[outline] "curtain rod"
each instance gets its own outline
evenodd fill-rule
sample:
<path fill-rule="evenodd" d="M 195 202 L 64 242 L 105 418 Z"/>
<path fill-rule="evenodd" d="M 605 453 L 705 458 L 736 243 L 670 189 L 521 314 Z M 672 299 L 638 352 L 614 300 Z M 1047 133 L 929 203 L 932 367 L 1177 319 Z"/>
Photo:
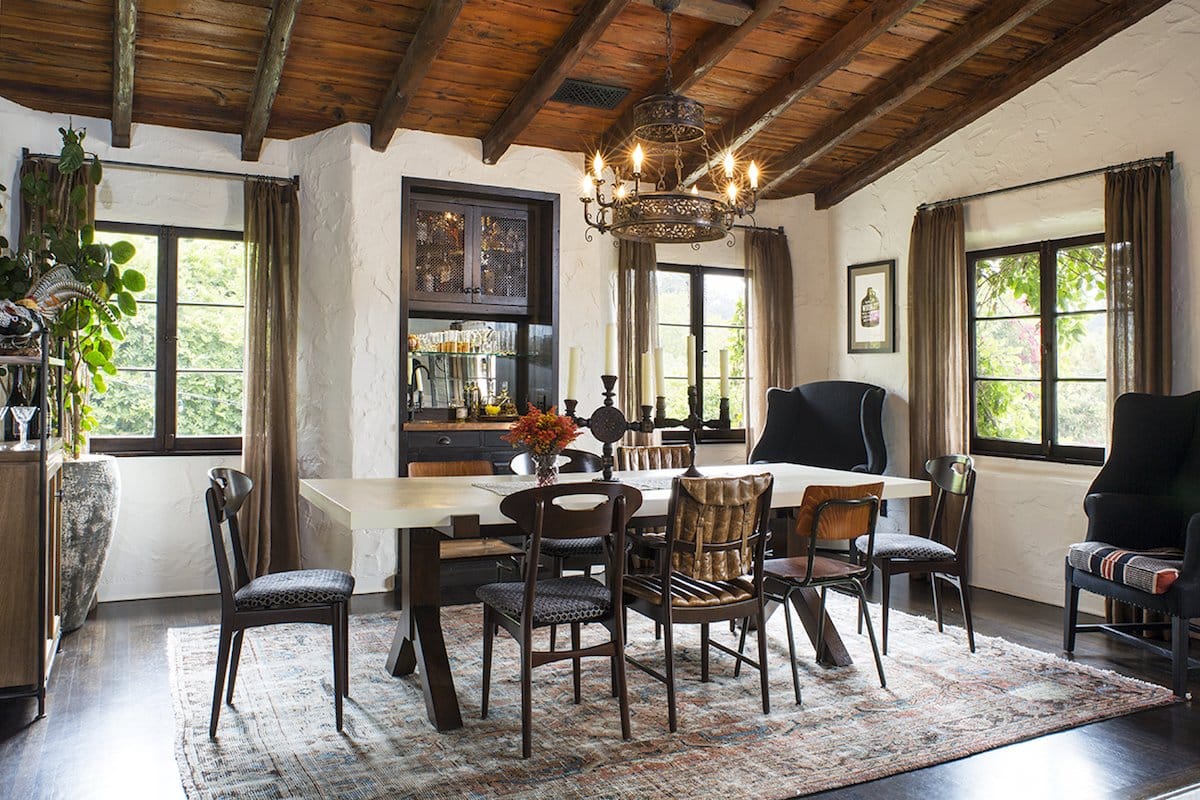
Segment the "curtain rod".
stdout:
<path fill-rule="evenodd" d="M 991 190 L 964 196 L 920 204 L 917 210 L 922 210 L 974 200 L 993 195 L 1016 191 L 1108 172 L 1160 163 L 1165 164 L 1170 171 L 1174 165 L 1174 152 L 1170 151 L 1163 156 L 1158 156 L 1096 168 L 1066 175 L 1038 180 L 1018 185 Z"/>
<path fill-rule="evenodd" d="M 187 174 L 245 180 L 250 179 L 258 179 L 281 183 L 292 183 L 298 190 L 300 186 L 300 175 L 295 175 L 290 178 L 258 174 L 229 172 L 217 170 L 199 168 L 101 159 L 103 167 L 112 167 Z M 22 153 L 23 158 L 58 161 L 59 155 L 50 154 L 31 153 L 28 148 L 23 148 Z"/>
<path fill-rule="evenodd" d="M 751 225 L 735 224 L 732 228 L 747 230 L 769 231 L 784 234 L 784 229 L 782 225 L 775 228 Z"/>

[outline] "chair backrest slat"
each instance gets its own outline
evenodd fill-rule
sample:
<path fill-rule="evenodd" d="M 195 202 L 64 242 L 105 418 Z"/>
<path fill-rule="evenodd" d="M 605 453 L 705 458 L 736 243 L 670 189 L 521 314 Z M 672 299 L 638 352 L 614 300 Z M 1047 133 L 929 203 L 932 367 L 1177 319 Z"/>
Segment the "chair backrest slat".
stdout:
<path fill-rule="evenodd" d="M 242 546 L 237 514 L 253 490 L 253 482 L 248 475 L 232 468 L 214 468 L 209 471 L 210 486 L 206 492 L 206 503 L 222 601 L 223 609 L 232 611 L 234 591 L 249 583 L 250 579 Z M 236 579 L 230 573 L 230 567 L 227 555 L 225 534 L 228 530 L 228 546 L 233 555 Z"/>
<path fill-rule="evenodd" d="M 708 581 L 731 580 L 761 569 L 760 553 L 764 547 L 773 481 L 773 475 L 765 474 L 730 478 L 675 478 L 673 482 L 668 531 L 671 570 L 689 577 Z"/>

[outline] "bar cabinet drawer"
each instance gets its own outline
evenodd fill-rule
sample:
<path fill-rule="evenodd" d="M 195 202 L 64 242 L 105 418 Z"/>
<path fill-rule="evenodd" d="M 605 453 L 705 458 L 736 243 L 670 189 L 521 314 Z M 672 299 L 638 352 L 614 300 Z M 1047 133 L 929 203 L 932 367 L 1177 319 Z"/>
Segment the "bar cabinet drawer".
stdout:
<path fill-rule="evenodd" d="M 479 448 L 482 443 L 480 431 L 419 431 L 421 432 L 407 432 L 407 441 L 409 449 L 466 448 Z"/>

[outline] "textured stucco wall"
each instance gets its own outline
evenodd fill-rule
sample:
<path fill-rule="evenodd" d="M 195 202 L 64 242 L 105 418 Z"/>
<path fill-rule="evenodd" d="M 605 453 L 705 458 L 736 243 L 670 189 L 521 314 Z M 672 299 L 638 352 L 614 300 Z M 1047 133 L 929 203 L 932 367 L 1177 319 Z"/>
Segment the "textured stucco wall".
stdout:
<path fill-rule="evenodd" d="M 1200 144 L 1191 133 L 1200 123 L 1200 60 L 1193 56 L 1200 41 L 1200 0 L 1176 0 L 827 212 L 830 242 L 827 278 L 834 301 L 833 324 L 827 327 L 830 376 L 874 381 L 891 392 L 884 419 L 893 470 L 904 472 L 907 466 L 907 254 L 912 215 L 918 203 L 992 189 L 1174 151 L 1173 245 L 1175 392 L 1191 391 L 1200 386 L 1200 327 L 1192 324 L 1200 257 L 1200 210 L 1193 200 L 1200 173 Z M 1058 605 L 1062 600 L 1061 564 L 1066 545 L 1081 538 L 1086 526 L 1080 505 L 1095 468 L 980 458 L 972 565 L 973 584 Z M 968 246 L 985 247 L 1102 230 L 1102 178 L 1061 183 L 972 203 L 967 206 Z M 845 349 L 845 268 L 847 264 L 896 257 L 899 304 L 898 353 L 890 355 L 847 355 Z"/>

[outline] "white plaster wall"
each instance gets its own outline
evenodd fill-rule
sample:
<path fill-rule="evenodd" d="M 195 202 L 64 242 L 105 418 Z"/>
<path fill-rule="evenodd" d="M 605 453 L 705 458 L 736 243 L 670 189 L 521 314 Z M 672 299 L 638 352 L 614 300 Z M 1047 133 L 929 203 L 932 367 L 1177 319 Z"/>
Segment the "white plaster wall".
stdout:
<path fill-rule="evenodd" d="M 217 586 L 207 522 L 202 500 L 208 469 L 215 466 L 238 466 L 240 458 L 187 457 L 119 458 L 123 497 L 108 561 L 101 578 L 99 599 L 103 601 L 216 592 Z M 97 193 L 97 216 L 99 220 L 240 230 L 242 223 L 242 183 L 236 180 L 127 169 L 111 165 Z M 135 124 L 131 149 L 109 149 L 109 121 L 74 117 L 74 127 L 87 129 L 86 149 L 106 159 L 280 175 L 289 175 L 287 143 L 268 142 L 261 161 L 250 166 L 239 162 L 239 137 Z M 23 147 L 33 152 L 57 153 L 62 145 L 58 129 L 69 124 L 66 116 L 33 111 L 0 98 L 0 181 L 10 189 L 0 201 L 0 229 L 14 242 L 18 215 L 14 189 Z"/>
<path fill-rule="evenodd" d="M 1200 0 L 1176 0 L 830 210 L 827 215 L 830 244 L 827 277 L 833 310 L 828 332 L 829 376 L 874 381 L 890 390 L 884 418 L 892 471 L 907 470 L 908 377 L 907 253 L 912 216 L 918 203 L 969 194 L 1175 151 L 1173 207 L 1174 391 L 1184 393 L 1200 386 L 1200 327 L 1193 324 L 1200 265 L 1200 209 L 1194 199 L 1200 174 L 1200 143 L 1192 133 L 1200 124 L 1200 60 L 1193 56 L 1200 41 Z M 1054 604 L 1062 603 L 1061 564 L 1066 545 L 1081 538 L 1086 527 L 1080 505 L 1095 468 L 980 458 L 974 530 L 973 584 Z M 968 246 L 985 247 L 1102 230 L 1102 178 L 1059 183 L 967 205 Z M 849 263 L 897 258 L 898 348 L 891 355 L 849 355 L 845 353 L 845 268 Z"/>

